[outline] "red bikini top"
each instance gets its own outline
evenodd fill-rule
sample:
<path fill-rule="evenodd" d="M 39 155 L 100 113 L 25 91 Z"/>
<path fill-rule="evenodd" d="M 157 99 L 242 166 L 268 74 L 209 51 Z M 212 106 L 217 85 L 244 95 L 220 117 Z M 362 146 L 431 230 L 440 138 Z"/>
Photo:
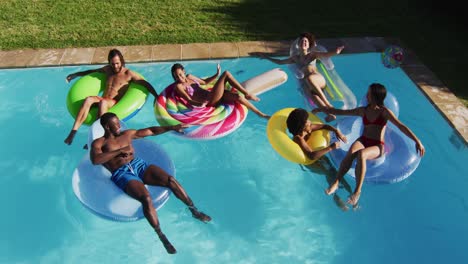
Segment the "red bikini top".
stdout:
<path fill-rule="evenodd" d="M 371 121 L 367 118 L 365 114 L 363 116 L 363 124 L 366 125 L 373 125 L 386 126 L 387 120 L 382 116 L 383 110 L 378 117 L 375 120 Z"/>

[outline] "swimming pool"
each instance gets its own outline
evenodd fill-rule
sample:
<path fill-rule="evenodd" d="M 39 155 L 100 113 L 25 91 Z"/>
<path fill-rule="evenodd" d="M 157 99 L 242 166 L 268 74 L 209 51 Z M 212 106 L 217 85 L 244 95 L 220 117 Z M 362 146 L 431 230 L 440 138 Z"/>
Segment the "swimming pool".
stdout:
<path fill-rule="evenodd" d="M 145 220 L 129 223 L 113 222 L 98 217 L 83 207 L 75 197 L 71 188 L 71 174 L 85 153 L 81 148 L 86 141 L 86 126 L 79 131 L 72 146 L 62 143 L 73 122 L 66 109 L 65 99 L 69 86 L 64 79 L 69 73 L 94 67 L 71 67 L 0 70 L 1 169 L 3 190 L 0 194 L 2 216 L 0 222 L 0 263 L 350 263 L 449 263 L 468 259 L 466 248 L 468 241 L 468 195 L 465 163 L 468 159 L 468 151 L 451 127 L 400 69 L 386 69 L 381 65 L 379 53 L 358 54 L 334 57 L 335 68 L 360 101 L 371 82 L 381 82 L 396 96 L 400 104 L 400 119 L 411 128 L 424 144 L 427 152 L 414 174 L 402 182 L 389 185 L 364 185 L 360 210 L 343 212 L 323 190 L 328 186 L 324 171 L 318 167 L 304 168 L 283 159 L 271 147 L 266 137 L 266 122 L 251 113 L 240 128 L 228 136 L 210 141 L 195 141 L 166 134 L 151 139 L 164 147 L 175 163 L 178 178 L 199 208 L 214 218 L 212 223 L 204 224 L 192 218 L 185 206 L 173 196 L 159 212 L 162 228 L 179 252 L 174 256 L 168 255 Z M 188 72 L 201 76 L 214 74 L 218 62 L 242 81 L 278 66 L 252 57 L 233 60 L 184 62 Z M 271 114 L 284 107 L 305 106 L 291 72 L 285 67 L 290 76 L 287 83 L 262 95 L 262 101 L 255 104 L 263 111 Z M 132 64 L 128 67 L 143 74 L 159 92 L 171 82 L 170 63 Z M 147 103 L 136 117 L 127 122 L 128 126 L 137 128 L 156 124 L 151 104 Z M 341 188 L 337 194 L 344 200 L 349 193 Z M 347 176 L 346 181 L 354 188 L 354 180 Z"/>

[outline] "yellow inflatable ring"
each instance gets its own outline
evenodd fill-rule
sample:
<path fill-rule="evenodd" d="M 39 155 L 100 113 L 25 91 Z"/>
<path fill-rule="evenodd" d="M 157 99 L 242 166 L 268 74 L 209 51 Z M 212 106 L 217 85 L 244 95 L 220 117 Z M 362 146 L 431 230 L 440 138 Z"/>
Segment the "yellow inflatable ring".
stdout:
<path fill-rule="evenodd" d="M 306 165 L 313 163 L 315 161 L 308 158 L 301 149 L 292 139 L 287 130 L 287 126 L 286 121 L 289 115 L 295 108 L 285 108 L 272 115 L 267 124 L 267 137 L 274 150 L 278 152 L 283 157 L 289 161 Z M 329 130 L 319 130 L 312 133 L 307 142 L 311 149 L 315 151 L 329 146 L 330 139 Z M 309 112 L 309 119 L 312 123 L 319 124 L 324 123 L 316 116 Z"/>

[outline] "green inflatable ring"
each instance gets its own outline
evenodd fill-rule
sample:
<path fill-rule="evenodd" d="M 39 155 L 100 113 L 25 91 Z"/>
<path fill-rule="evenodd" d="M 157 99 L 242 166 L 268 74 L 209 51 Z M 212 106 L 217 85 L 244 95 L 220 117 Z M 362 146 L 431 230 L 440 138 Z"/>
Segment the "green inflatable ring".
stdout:
<path fill-rule="evenodd" d="M 68 93 L 66 102 L 68 110 L 72 117 L 76 118 L 77 114 L 87 96 L 99 96 L 104 91 L 106 83 L 106 75 L 103 73 L 96 72 L 82 77 L 72 85 Z M 125 94 L 114 106 L 109 109 L 109 112 L 115 113 L 121 120 L 125 121 L 131 118 L 139 111 L 146 101 L 149 92 L 144 86 L 131 82 Z M 88 115 L 84 122 L 87 125 L 91 125 L 97 118 L 98 108 L 93 106 L 90 110 Z"/>

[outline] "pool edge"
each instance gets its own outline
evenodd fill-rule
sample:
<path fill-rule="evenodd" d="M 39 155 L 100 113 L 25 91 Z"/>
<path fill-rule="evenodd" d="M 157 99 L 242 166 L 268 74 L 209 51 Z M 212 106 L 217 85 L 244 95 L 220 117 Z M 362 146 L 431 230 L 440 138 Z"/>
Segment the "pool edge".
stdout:
<path fill-rule="evenodd" d="M 251 52 L 267 52 L 273 55 L 282 56 L 289 54 L 289 44 L 292 40 L 284 40 L 280 41 L 253 41 L 209 43 L 174 44 L 149 45 L 137 46 L 117 46 L 86 48 L 44 49 L 28 49 L 0 51 L 0 69 L 61 66 L 82 65 L 98 65 L 107 63 L 107 54 L 110 48 L 119 48 L 124 55 L 127 63 L 140 63 L 185 60 L 216 59 L 249 57 Z M 336 47 L 344 44 L 343 54 L 350 54 L 376 52 L 381 52 L 389 45 L 399 45 L 405 50 L 405 59 L 401 68 L 424 94 L 455 130 L 458 135 L 464 139 L 464 147 L 468 146 L 468 110 L 460 100 L 438 79 L 434 73 L 417 58 L 416 54 L 397 38 L 373 37 L 363 37 L 359 38 L 344 38 L 320 39 L 319 43 L 327 47 Z"/>

